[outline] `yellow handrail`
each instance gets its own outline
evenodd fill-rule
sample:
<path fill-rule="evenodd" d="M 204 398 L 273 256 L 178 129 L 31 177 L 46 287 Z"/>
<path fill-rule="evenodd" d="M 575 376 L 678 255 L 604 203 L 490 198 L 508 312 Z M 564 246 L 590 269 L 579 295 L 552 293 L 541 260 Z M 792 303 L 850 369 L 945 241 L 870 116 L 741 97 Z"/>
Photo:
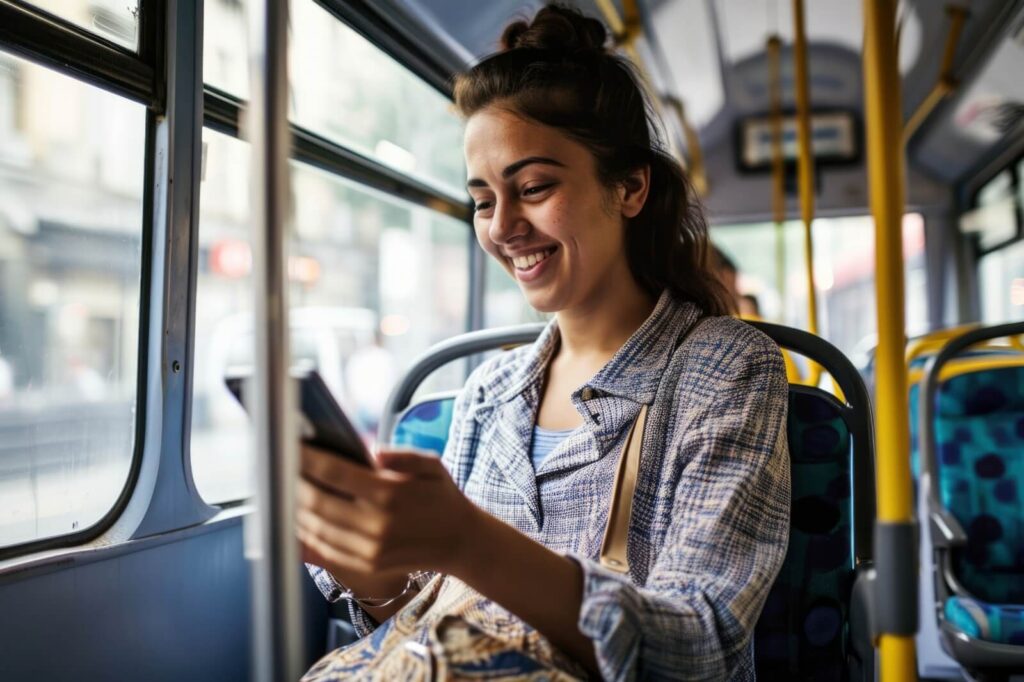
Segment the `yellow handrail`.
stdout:
<path fill-rule="evenodd" d="M 947 5 L 946 10 L 950 20 L 941 67 L 936 84 L 923 102 L 919 105 L 904 127 L 901 143 L 905 145 L 942 99 L 954 92 L 958 84 L 952 73 L 953 62 L 961 31 L 969 13 L 966 8 L 955 5 Z"/>
<path fill-rule="evenodd" d="M 813 264 L 813 247 L 812 224 L 814 213 L 814 170 L 811 141 L 811 135 L 808 70 L 803 0 L 793 0 L 794 28 L 794 66 L 799 158 L 798 171 L 798 181 L 800 193 L 801 213 L 804 229 L 804 246 L 806 275 L 808 290 L 808 332 L 818 335 L 817 306 Z M 820 380 L 821 366 L 810 361 L 807 385 L 816 386 Z"/>
<path fill-rule="evenodd" d="M 784 227 L 785 215 L 785 180 L 784 175 L 781 76 L 780 54 L 781 50 L 781 41 L 778 35 L 773 35 L 768 38 L 766 46 L 769 72 L 770 112 L 772 143 L 772 211 L 775 230 L 776 287 L 779 293 L 782 308 L 780 318 L 785 319 L 786 260 Z"/>
<path fill-rule="evenodd" d="M 1002 355 L 998 356 L 964 357 L 952 360 L 942 366 L 939 373 L 939 381 L 944 382 L 955 377 L 987 370 L 1020 367 L 1024 367 L 1024 356 L 1018 355 Z M 909 372 L 909 384 L 913 385 L 921 381 L 925 373 L 925 369 L 917 368 Z"/>
<path fill-rule="evenodd" d="M 876 465 L 877 513 L 876 532 L 905 530 L 913 524 L 911 475 L 908 455 L 909 433 L 907 374 L 904 362 L 905 332 L 902 233 L 903 196 L 901 84 L 897 64 L 895 33 L 897 0 L 864 0 L 865 33 L 863 54 L 865 87 L 864 105 L 871 206 L 875 224 L 876 254 L 876 298 L 879 340 L 876 358 Z M 879 639 L 881 682 L 904 682 L 917 679 L 914 634 L 882 632 Z M 915 554 L 914 547 L 906 547 L 905 557 L 885 557 L 887 567 L 918 570 L 898 562 L 909 561 Z"/>

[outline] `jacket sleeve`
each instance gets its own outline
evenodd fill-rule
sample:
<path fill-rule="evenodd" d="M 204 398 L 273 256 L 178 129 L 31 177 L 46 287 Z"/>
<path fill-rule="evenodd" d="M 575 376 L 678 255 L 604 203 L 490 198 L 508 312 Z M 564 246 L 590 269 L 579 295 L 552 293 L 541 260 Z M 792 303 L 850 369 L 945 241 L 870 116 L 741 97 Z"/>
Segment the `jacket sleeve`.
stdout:
<path fill-rule="evenodd" d="M 682 467 L 667 535 L 645 584 L 638 587 L 626 576 L 606 570 L 592 559 L 576 557 L 584 572 L 584 590 L 579 623 L 580 631 L 593 640 L 602 677 L 608 680 L 659 679 L 724 680 L 751 663 L 746 649 L 768 592 L 784 560 L 788 540 L 790 499 L 789 460 L 785 429 L 788 391 L 784 367 L 778 348 L 759 333 L 730 364 L 708 409 L 674 435 L 672 448 Z"/>

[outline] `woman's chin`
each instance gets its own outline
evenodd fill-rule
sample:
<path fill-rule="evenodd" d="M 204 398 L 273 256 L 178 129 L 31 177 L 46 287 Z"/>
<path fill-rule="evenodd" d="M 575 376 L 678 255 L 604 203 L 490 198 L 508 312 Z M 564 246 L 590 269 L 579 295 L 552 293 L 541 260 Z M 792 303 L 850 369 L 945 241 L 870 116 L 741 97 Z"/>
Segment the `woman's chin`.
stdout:
<path fill-rule="evenodd" d="M 529 305 L 539 313 L 548 314 L 554 314 L 564 308 L 560 297 L 554 295 L 548 291 L 532 291 L 525 287 L 521 287 L 524 295 Z"/>

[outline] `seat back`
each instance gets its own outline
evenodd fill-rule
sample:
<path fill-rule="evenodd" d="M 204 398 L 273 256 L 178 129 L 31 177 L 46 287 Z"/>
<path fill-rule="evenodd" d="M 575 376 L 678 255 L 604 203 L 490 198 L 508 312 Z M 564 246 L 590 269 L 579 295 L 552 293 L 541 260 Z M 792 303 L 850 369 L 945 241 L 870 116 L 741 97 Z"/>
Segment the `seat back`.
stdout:
<path fill-rule="evenodd" d="M 1024 603 L 1024 366 L 994 366 L 953 376 L 939 383 L 934 398 L 934 411 L 930 427 L 934 440 L 936 482 L 941 505 L 953 515 L 967 533 L 966 546 L 956 550 L 952 557 L 956 577 L 971 594 L 985 601 L 1000 603 Z"/>
<path fill-rule="evenodd" d="M 410 447 L 436 453 L 439 457 L 444 451 L 451 424 L 456 394 L 452 393 L 430 396 L 422 399 L 405 409 L 399 416 L 394 425 L 390 443 L 395 446 Z"/>
<path fill-rule="evenodd" d="M 873 458 L 867 393 L 855 369 L 835 348 L 818 338 L 800 331 L 765 323 L 754 323 L 780 344 L 821 363 L 839 384 L 850 405 L 819 389 L 793 384 L 789 391 L 788 437 L 791 460 L 792 500 L 792 524 L 787 555 L 779 576 L 770 593 L 754 634 L 758 674 L 767 679 L 807 679 L 840 680 L 849 678 L 851 593 L 858 563 L 871 557 L 871 523 L 874 517 Z M 442 453 L 451 424 L 454 394 L 444 394 L 411 401 L 417 385 L 433 370 L 450 361 L 480 351 L 524 342 L 540 328 L 535 326 L 525 331 L 521 328 L 465 335 L 444 343 L 438 354 L 425 354 L 391 397 L 382 432 L 391 434 L 390 443 Z"/>
<path fill-rule="evenodd" d="M 783 567 L 771 590 L 755 631 L 755 656 L 758 676 L 767 679 L 845 680 L 854 677 L 870 677 L 870 663 L 854 660 L 851 621 L 853 586 L 858 574 L 858 566 L 871 560 L 871 526 L 874 516 L 873 451 L 869 400 L 864 384 L 853 365 L 834 347 L 811 334 L 773 325 L 757 325 L 778 343 L 820 363 L 839 385 L 846 403 L 817 388 L 790 385 L 787 433 L 791 464 L 792 505 L 789 544 Z M 870 651 L 869 643 L 859 642 L 858 652 Z"/>
<path fill-rule="evenodd" d="M 849 604 L 855 569 L 853 533 L 855 512 L 852 491 L 852 435 L 841 406 L 835 398 L 816 388 L 793 385 L 790 390 L 787 426 L 791 468 L 792 504 L 789 543 L 786 559 L 767 600 L 755 632 L 755 647 L 758 675 L 767 679 L 805 679 L 813 673 L 815 679 L 841 680 L 845 677 Z"/>

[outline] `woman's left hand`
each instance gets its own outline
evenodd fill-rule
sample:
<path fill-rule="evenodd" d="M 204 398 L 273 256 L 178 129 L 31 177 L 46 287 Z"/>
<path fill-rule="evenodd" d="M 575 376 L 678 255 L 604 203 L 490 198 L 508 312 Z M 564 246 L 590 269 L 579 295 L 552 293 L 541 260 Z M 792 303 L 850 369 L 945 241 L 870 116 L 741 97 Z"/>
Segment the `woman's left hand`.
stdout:
<path fill-rule="evenodd" d="M 438 457 L 412 450 L 385 450 L 377 454 L 377 469 L 367 468 L 322 450 L 304 445 L 302 452 L 297 525 L 301 541 L 340 574 L 377 575 L 427 570 L 456 574 L 476 526 L 472 521 L 479 510 L 456 486 Z"/>

